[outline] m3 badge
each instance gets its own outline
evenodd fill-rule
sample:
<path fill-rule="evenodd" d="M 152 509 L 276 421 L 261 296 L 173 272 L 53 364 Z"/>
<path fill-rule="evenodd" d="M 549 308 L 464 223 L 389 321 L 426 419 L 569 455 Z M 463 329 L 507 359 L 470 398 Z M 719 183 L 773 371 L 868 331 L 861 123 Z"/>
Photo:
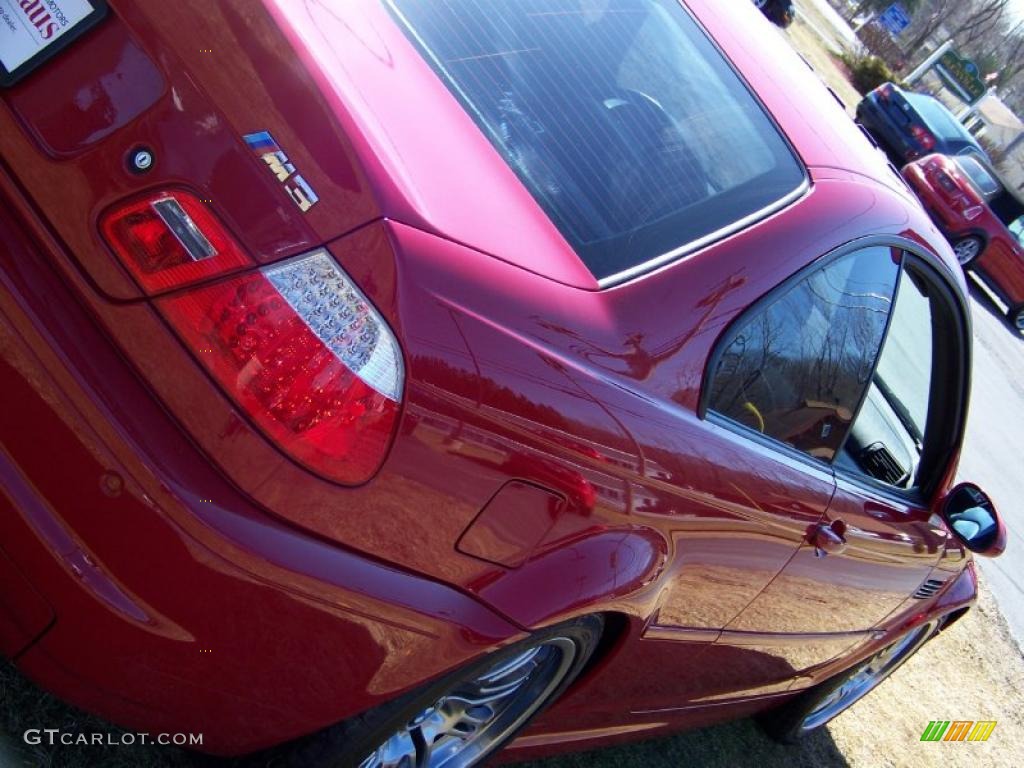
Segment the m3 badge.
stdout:
<path fill-rule="evenodd" d="M 320 200 L 305 179 L 301 176 L 269 132 L 263 131 L 245 135 L 244 139 L 249 148 L 264 162 L 282 185 L 289 196 L 304 214 Z"/>

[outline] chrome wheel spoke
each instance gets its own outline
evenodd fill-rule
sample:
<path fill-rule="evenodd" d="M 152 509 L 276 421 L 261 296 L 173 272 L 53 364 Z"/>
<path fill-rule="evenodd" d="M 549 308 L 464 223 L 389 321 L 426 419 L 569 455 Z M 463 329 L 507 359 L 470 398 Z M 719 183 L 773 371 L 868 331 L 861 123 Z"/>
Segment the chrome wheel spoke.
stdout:
<path fill-rule="evenodd" d="M 568 670 L 575 655 L 575 645 L 567 639 L 556 638 L 497 664 L 471 680 L 466 681 L 425 709 L 360 764 L 360 768 L 457 768 L 473 764 L 512 732 L 543 702 Z"/>
<path fill-rule="evenodd" d="M 813 729 L 827 722 L 851 706 L 881 683 L 904 660 L 923 643 L 932 629 L 929 625 L 908 634 L 877 653 L 847 673 L 846 679 L 834 690 L 820 701 L 805 717 L 801 727 L 805 731 Z"/>

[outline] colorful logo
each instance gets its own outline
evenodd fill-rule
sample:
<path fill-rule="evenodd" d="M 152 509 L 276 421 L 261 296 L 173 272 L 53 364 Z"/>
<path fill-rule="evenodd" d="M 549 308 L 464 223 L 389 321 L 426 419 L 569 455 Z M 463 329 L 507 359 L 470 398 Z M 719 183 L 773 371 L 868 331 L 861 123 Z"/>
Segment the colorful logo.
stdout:
<path fill-rule="evenodd" d="M 296 172 L 295 166 L 290 162 L 288 157 L 267 131 L 244 135 L 244 140 L 249 147 L 268 167 L 282 185 L 287 193 L 303 213 L 307 212 L 319 199 L 304 178 Z"/>
<path fill-rule="evenodd" d="M 920 740 L 933 742 L 940 741 L 988 741 L 998 721 L 931 721 L 925 729 Z"/>

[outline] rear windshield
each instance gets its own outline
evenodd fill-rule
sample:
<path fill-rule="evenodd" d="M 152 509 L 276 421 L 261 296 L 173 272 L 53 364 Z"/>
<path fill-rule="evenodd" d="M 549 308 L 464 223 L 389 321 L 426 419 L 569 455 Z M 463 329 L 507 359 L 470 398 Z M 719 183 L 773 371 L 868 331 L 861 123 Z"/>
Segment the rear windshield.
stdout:
<path fill-rule="evenodd" d="M 703 241 L 743 224 L 789 198 L 804 185 L 804 171 L 754 97 L 677 0 L 387 0 L 408 33 L 596 277 L 605 284 L 676 257 Z"/>
<path fill-rule="evenodd" d="M 1000 192 L 1001 186 L 985 168 L 974 158 L 963 156 L 958 156 L 953 158 L 956 163 L 967 176 L 980 193 L 985 197 L 990 197 Z"/>
<path fill-rule="evenodd" d="M 932 97 L 914 93 L 904 93 L 907 99 L 926 123 L 928 128 L 938 137 L 948 140 L 961 140 L 971 141 L 970 134 L 942 104 Z"/>

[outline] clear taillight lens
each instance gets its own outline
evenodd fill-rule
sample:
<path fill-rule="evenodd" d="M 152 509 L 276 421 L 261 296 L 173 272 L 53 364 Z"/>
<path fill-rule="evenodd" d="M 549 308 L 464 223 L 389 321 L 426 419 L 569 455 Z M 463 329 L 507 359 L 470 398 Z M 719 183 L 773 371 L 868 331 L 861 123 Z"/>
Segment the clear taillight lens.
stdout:
<path fill-rule="evenodd" d="M 362 483 L 374 474 L 388 450 L 398 415 L 405 373 L 397 341 L 381 316 L 325 250 L 319 251 L 236 278 L 158 300 L 160 310 L 234 402 L 276 443 L 298 461 L 327 478 L 346 484 Z"/>
<path fill-rule="evenodd" d="M 966 207 L 962 212 L 962 216 L 969 221 L 973 221 L 983 214 L 985 207 L 978 205 Z"/>
<path fill-rule="evenodd" d="M 178 189 L 158 191 L 122 204 L 104 214 L 100 221 L 100 230 L 111 249 L 147 294 L 156 294 L 239 269 L 251 264 L 252 260 L 225 228 L 209 207 L 192 193 Z"/>

